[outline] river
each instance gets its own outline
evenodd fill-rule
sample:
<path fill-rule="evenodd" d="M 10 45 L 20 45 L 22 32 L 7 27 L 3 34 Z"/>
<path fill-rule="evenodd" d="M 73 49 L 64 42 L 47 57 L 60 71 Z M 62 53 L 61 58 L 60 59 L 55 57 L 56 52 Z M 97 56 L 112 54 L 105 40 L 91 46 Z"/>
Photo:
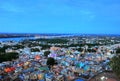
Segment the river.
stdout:
<path fill-rule="evenodd" d="M 27 39 L 35 39 L 35 37 L 18 37 L 14 38 L 0 38 L 0 42 L 3 41 L 18 41 L 16 42 L 21 41 Z"/>

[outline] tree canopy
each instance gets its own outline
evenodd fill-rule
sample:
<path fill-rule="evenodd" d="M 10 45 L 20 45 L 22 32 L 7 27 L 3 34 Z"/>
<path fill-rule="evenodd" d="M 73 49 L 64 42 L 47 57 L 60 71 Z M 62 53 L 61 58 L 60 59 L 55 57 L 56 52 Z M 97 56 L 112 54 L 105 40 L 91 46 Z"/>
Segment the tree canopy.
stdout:
<path fill-rule="evenodd" d="M 110 65 L 113 70 L 118 76 L 120 79 L 120 56 L 116 56 L 112 58 L 110 62 Z"/>
<path fill-rule="evenodd" d="M 37 48 L 33 48 L 32 47 L 31 52 L 39 52 L 41 51 Z"/>
<path fill-rule="evenodd" d="M 51 57 L 50 56 L 47 60 L 47 65 L 49 66 L 53 66 L 55 63 L 55 59 Z"/>
<path fill-rule="evenodd" d="M 119 54 L 120 54 L 120 48 L 117 48 L 116 53 Z"/>
<path fill-rule="evenodd" d="M 6 61 L 11 61 L 11 60 L 19 58 L 19 54 L 15 52 L 10 52 L 12 53 L 8 53 L 0 54 L 0 63 Z"/>
<path fill-rule="evenodd" d="M 44 57 L 45 55 L 47 58 L 50 53 L 50 51 L 45 51 L 44 53 Z"/>
<path fill-rule="evenodd" d="M 44 39 L 40 38 L 42 39 L 30 39 L 30 41 L 38 41 L 50 43 L 67 43 L 69 41 L 65 39 L 54 38 L 56 39 Z"/>

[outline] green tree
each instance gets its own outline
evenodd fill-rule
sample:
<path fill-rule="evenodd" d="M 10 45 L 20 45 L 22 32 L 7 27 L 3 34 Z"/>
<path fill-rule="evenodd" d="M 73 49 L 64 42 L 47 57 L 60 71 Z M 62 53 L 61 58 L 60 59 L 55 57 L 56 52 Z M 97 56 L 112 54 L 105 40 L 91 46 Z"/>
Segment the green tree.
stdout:
<path fill-rule="evenodd" d="M 120 79 L 120 56 L 116 56 L 112 58 L 109 64 L 110 64 L 110 65 L 113 70 L 118 76 Z"/>
<path fill-rule="evenodd" d="M 54 58 L 50 57 L 47 59 L 47 64 L 48 66 L 52 66 L 56 64 L 54 63 L 56 63 Z"/>
<path fill-rule="evenodd" d="M 48 45 L 44 45 L 40 44 L 40 45 L 42 48 L 42 50 L 47 49 L 48 49 L 52 46 Z"/>
<path fill-rule="evenodd" d="M 39 52 L 41 51 L 37 48 L 33 48 L 32 47 L 31 52 Z"/>
<path fill-rule="evenodd" d="M 45 51 L 44 54 L 45 58 L 46 56 L 47 58 L 50 53 L 50 51 Z"/>
<path fill-rule="evenodd" d="M 78 48 L 77 50 L 81 52 L 85 49 L 82 48 Z"/>
<path fill-rule="evenodd" d="M 12 47 L 13 46 L 5 45 L 4 47 L 0 48 L 0 53 L 5 53 L 5 50 Z"/>
<path fill-rule="evenodd" d="M 116 53 L 116 54 L 120 54 L 120 48 L 117 48 Z"/>
<path fill-rule="evenodd" d="M 10 52 L 12 53 L 5 53 L 1 55 L 0 56 L 0 63 L 6 61 L 11 61 L 11 60 L 19 58 L 19 54 L 15 52 Z"/>

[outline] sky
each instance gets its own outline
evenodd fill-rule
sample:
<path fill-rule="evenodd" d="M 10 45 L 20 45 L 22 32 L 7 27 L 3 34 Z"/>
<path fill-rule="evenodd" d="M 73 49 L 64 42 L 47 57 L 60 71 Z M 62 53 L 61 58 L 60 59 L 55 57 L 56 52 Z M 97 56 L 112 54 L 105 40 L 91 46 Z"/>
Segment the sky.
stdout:
<path fill-rule="evenodd" d="M 120 34 L 120 0 L 0 0 L 0 32 L 3 33 L 76 33 L 95 34 Z"/>

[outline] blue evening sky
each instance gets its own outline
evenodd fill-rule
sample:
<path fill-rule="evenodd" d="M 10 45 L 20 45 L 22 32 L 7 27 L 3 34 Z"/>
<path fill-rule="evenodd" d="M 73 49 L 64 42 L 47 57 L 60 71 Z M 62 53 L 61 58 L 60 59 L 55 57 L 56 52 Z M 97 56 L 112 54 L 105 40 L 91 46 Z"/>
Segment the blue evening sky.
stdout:
<path fill-rule="evenodd" d="M 120 0 L 0 0 L 0 32 L 5 33 L 49 33 L 87 33 L 96 34 L 120 34 Z"/>

